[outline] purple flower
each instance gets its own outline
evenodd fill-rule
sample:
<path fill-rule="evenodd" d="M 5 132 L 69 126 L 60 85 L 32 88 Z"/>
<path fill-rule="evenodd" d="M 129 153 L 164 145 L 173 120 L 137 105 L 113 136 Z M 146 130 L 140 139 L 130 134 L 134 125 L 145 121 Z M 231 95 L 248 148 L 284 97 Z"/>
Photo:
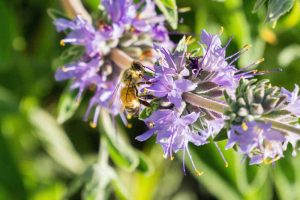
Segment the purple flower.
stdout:
<path fill-rule="evenodd" d="M 173 159 L 173 152 L 177 153 L 176 152 L 183 149 L 183 156 L 185 156 L 185 152 L 187 152 L 195 169 L 196 170 L 188 148 L 188 143 L 190 142 L 197 146 L 205 144 L 206 142 L 198 133 L 194 132 L 189 126 L 194 123 L 198 118 L 199 114 L 193 112 L 182 117 L 178 112 L 171 110 L 161 109 L 156 111 L 148 118 L 145 121 L 151 129 L 136 138 L 136 139 L 140 141 L 144 141 L 151 137 L 154 134 L 156 134 L 156 140 L 162 147 L 164 151 L 164 156 Z"/>
<path fill-rule="evenodd" d="M 154 83 L 149 87 L 147 89 L 148 92 L 153 95 L 160 98 L 166 96 L 169 101 L 175 105 L 175 107 L 179 108 L 182 104 L 182 93 L 186 92 L 191 91 L 196 88 L 196 84 L 193 84 L 190 80 L 184 79 L 174 80 L 173 77 L 169 76 L 160 76 L 153 80 Z"/>
<path fill-rule="evenodd" d="M 240 153 L 241 153 L 250 158 L 250 164 L 259 164 L 263 162 L 267 163 L 271 163 L 283 157 L 283 151 L 284 149 L 283 144 L 286 140 L 286 139 L 282 132 L 276 130 L 272 128 L 272 124 L 268 123 L 258 122 L 253 121 L 251 122 L 247 122 L 240 125 L 233 125 L 228 132 L 228 142 L 226 147 L 227 149 L 231 148 L 235 145 L 237 145 L 239 149 Z"/>
<path fill-rule="evenodd" d="M 285 109 L 289 111 L 298 117 L 300 117 L 300 96 L 298 96 L 299 92 L 299 86 L 297 85 L 295 85 L 295 90 L 294 88 L 293 92 L 290 92 L 284 88 L 282 88 L 282 93 L 286 95 L 287 95 L 288 99 L 287 98 L 288 104 L 285 108 Z"/>
<path fill-rule="evenodd" d="M 98 85 L 103 82 L 98 74 L 98 72 L 100 68 L 100 62 L 101 62 L 99 58 L 95 58 L 88 62 L 79 61 L 79 62 L 68 64 L 65 66 L 57 70 L 55 74 L 55 80 L 60 81 L 69 79 L 73 79 L 73 83 L 71 85 L 71 90 L 79 88 L 79 92 L 77 96 L 77 101 L 81 98 L 83 91 L 87 88 L 92 85 Z"/>
<path fill-rule="evenodd" d="M 101 2 L 104 8 L 108 15 L 108 18 L 114 23 L 123 25 L 130 24 L 132 21 L 136 16 L 136 9 L 134 5 L 132 0 L 102 0 L 102 2 Z"/>
<path fill-rule="evenodd" d="M 241 54 L 248 50 L 249 46 L 247 45 L 242 49 L 234 54 L 226 57 L 226 49 L 229 44 L 231 40 L 223 47 L 220 38 L 220 34 L 216 35 L 217 34 L 210 34 L 203 30 L 201 36 L 201 40 L 200 42 L 204 45 L 203 50 L 204 54 L 197 67 L 197 70 L 193 69 L 193 71 L 197 77 L 202 70 L 215 73 L 209 80 L 206 80 L 217 84 L 226 89 L 228 93 L 232 94 L 237 86 L 240 79 L 243 78 L 250 78 L 254 76 L 253 70 L 249 72 L 242 70 L 238 70 L 233 64 L 237 61 Z M 254 63 L 245 68 L 247 69 L 252 66 L 259 63 L 258 61 Z"/>
<path fill-rule="evenodd" d="M 83 46 L 85 49 L 83 55 L 71 63 L 67 63 L 56 72 L 55 76 L 58 81 L 73 79 L 71 89 L 79 89 L 77 100 L 80 99 L 84 91 L 90 88 L 94 88 L 94 95 L 91 99 L 85 116 L 85 120 L 95 108 L 92 126 L 96 124 L 100 108 L 103 108 L 113 115 L 123 112 L 119 104 L 113 105 L 109 105 L 112 98 L 116 98 L 119 94 L 113 95 L 115 88 L 118 83 L 117 77 L 120 75 L 120 71 L 115 64 L 109 55 L 113 48 L 118 48 L 127 53 L 135 59 L 140 59 L 153 60 L 152 54 L 145 54 L 151 52 L 154 43 L 158 42 L 166 47 L 171 48 L 168 32 L 163 24 L 165 19 L 162 15 L 158 15 L 155 10 L 155 5 L 153 1 L 149 0 L 142 1 L 136 5 L 133 0 L 103 0 L 100 7 L 104 14 L 94 22 L 93 25 L 89 23 L 80 16 L 72 20 L 65 19 L 61 18 L 54 21 L 57 31 L 66 33 L 66 37 L 60 41 L 62 45 L 68 44 L 78 46 Z M 132 47 L 142 53 L 131 55 Z"/>
<path fill-rule="evenodd" d="M 102 81 L 104 82 L 97 84 L 97 89 L 94 95 L 90 100 L 88 108 L 84 117 L 85 121 L 87 121 L 93 107 L 95 107 L 95 110 L 93 120 L 91 123 L 91 127 L 96 127 L 101 108 L 102 109 L 104 109 L 114 116 L 118 115 L 120 110 L 121 110 L 121 103 L 119 100 L 119 95 L 115 96 L 114 95 L 115 87 L 113 82 L 108 82 Z M 111 101 L 112 98 L 114 98 L 114 102 Z"/>
<path fill-rule="evenodd" d="M 153 83 L 151 85 L 145 88 L 147 92 L 159 98 L 165 97 L 178 108 L 182 106 L 182 93 L 187 92 L 194 90 L 197 85 L 190 80 L 184 78 L 189 75 L 189 71 L 185 67 L 185 60 L 182 54 L 178 55 L 173 55 L 164 48 L 157 48 L 161 56 L 160 60 L 159 58 L 160 65 L 155 67 L 154 71 L 156 76 L 149 81 Z"/>

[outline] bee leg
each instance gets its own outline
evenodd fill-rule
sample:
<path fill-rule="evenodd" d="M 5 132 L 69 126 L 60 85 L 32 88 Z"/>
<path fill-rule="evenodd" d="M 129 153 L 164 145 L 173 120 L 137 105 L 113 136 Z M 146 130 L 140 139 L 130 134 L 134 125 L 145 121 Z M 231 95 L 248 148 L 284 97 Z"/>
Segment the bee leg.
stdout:
<path fill-rule="evenodd" d="M 138 87 L 139 86 L 145 84 L 152 84 L 154 82 L 146 81 L 144 82 L 140 82 L 136 83 Z"/>
<path fill-rule="evenodd" d="M 150 107 L 151 106 L 150 103 L 149 103 L 146 101 L 139 98 L 139 102 L 143 105 L 147 107 Z"/>
<path fill-rule="evenodd" d="M 155 99 L 156 98 L 152 95 L 148 94 L 140 94 L 139 97 L 140 98 L 143 100 Z"/>

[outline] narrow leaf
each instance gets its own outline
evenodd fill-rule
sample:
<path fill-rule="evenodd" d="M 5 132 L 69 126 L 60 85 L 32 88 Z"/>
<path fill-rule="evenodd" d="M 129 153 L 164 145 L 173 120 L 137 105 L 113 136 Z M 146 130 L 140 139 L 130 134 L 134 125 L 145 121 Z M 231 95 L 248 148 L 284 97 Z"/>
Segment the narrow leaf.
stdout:
<path fill-rule="evenodd" d="M 289 11 L 290 11 L 293 6 L 295 1 L 293 0 L 269 0 L 268 6 L 267 17 L 267 21 L 269 22 L 273 22 L 277 21 L 280 16 L 281 18 L 281 16 Z"/>
<path fill-rule="evenodd" d="M 155 2 L 158 7 L 164 15 L 170 24 L 173 29 L 176 29 L 177 27 L 178 19 L 178 15 L 176 1 L 174 0 L 155 0 Z"/>

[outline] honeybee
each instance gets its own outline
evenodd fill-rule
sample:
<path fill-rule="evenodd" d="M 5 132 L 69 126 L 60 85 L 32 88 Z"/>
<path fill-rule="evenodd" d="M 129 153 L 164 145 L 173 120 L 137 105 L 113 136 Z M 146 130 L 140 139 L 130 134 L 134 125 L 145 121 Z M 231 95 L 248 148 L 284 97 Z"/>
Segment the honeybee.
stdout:
<path fill-rule="evenodd" d="M 137 87 L 141 82 L 143 76 L 144 76 L 145 72 L 145 68 L 141 63 L 134 61 L 131 66 L 131 68 L 127 69 L 124 73 L 122 82 L 122 86 L 120 90 L 120 99 L 123 105 L 123 106 L 127 113 L 128 119 L 132 116 L 136 116 L 139 112 L 141 103 L 143 104 L 147 104 L 147 102 L 140 99 L 138 95 L 138 91 Z"/>

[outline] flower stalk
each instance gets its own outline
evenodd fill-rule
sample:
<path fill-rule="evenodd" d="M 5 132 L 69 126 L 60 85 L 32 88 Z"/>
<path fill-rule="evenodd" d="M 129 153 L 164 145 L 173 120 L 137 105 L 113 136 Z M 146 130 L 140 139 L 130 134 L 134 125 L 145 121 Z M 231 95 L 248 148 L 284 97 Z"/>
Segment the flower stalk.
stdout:
<path fill-rule="evenodd" d="M 77 15 L 80 15 L 85 19 L 91 24 L 92 22 L 92 18 L 91 16 L 84 7 L 81 1 L 82 0 L 61 0 L 61 2 L 65 10 L 68 15 L 73 17 Z"/>

